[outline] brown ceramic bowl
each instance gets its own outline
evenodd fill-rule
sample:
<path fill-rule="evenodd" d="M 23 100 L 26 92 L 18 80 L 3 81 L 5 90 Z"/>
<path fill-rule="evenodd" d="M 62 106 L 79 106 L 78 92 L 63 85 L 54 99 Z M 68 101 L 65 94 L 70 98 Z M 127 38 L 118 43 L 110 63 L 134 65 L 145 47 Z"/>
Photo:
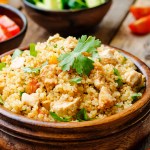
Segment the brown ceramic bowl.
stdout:
<path fill-rule="evenodd" d="M 140 60 L 136 57 L 122 50 L 121 51 L 127 58 L 131 59 L 138 68 L 146 77 L 146 88 L 142 98 L 135 103 L 129 108 L 126 109 L 120 113 L 113 115 L 102 120 L 98 119 L 90 121 L 80 122 L 57 123 L 51 122 L 43 122 L 29 119 L 23 116 L 15 114 L 11 112 L 0 106 L 0 149 L 5 150 L 22 150 L 26 149 L 33 150 L 54 150 L 52 149 L 61 150 L 59 149 L 66 150 L 112 150 L 117 149 L 126 150 L 131 148 L 133 150 L 132 146 L 134 146 L 137 142 L 150 133 L 150 127 L 149 129 L 150 121 L 150 69 Z M 13 50 L 2 55 L 1 57 L 7 54 L 13 54 Z"/>
<path fill-rule="evenodd" d="M 12 19 L 18 26 L 19 24 L 19 26 L 21 30 L 18 34 L 9 39 L 2 42 L 0 42 L 0 54 L 1 54 L 11 49 L 17 48 L 19 46 L 23 39 L 25 35 L 27 28 L 27 22 L 26 18 L 20 11 L 13 7 L 9 5 L 4 4 L 0 4 L 0 15 L 5 15 Z"/>
<path fill-rule="evenodd" d="M 57 33 L 59 33 L 63 35 L 70 35 L 81 34 L 92 29 L 98 25 L 99 23 L 103 18 L 111 6 L 112 0 L 105 0 L 107 1 L 103 4 L 99 6 L 92 8 L 83 9 L 79 10 L 64 10 L 60 11 L 46 10 L 39 8 L 32 4 L 26 0 L 23 0 L 26 10 L 28 14 L 35 22 L 49 31 L 54 34 Z"/>

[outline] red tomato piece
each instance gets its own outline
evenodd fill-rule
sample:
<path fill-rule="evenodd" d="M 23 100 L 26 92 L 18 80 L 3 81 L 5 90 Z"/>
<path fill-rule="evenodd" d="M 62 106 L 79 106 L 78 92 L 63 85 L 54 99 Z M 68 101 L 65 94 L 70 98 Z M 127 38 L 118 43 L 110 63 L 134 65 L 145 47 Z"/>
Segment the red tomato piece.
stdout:
<path fill-rule="evenodd" d="M 13 36 L 14 36 L 20 32 L 20 28 L 16 25 L 13 26 L 8 28 L 7 27 L 7 32 L 11 34 Z"/>
<path fill-rule="evenodd" d="M 7 16 L 3 15 L 4 16 L 0 16 L 0 26 L 4 29 L 6 34 L 9 35 L 9 38 L 13 36 L 14 36 L 20 32 L 20 27 L 13 21 L 9 18 Z"/>
<path fill-rule="evenodd" d="M 131 6 L 130 11 L 136 19 L 137 19 L 150 15 L 150 7 L 143 7 Z"/>
<path fill-rule="evenodd" d="M 129 23 L 129 27 L 133 33 L 138 34 L 145 34 L 150 33 L 150 15 L 145 17 L 144 17 L 138 20 L 137 20 L 134 22 L 130 24 Z"/>
<path fill-rule="evenodd" d="M 0 25 L 0 42 L 8 39 L 12 37 L 12 35 L 8 32 L 7 31 L 7 30 Z"/>
<path fill-rule="evenodd" d="M 0 25 L 0 42 L 5 41 L 3 40 L 7 40 L 8 37 L 6 36 L 4 31 Z"/>
<path fill-rule="evenodd" d="M 15 25 L 15 22 L 11 20 L 11 19 L 4 15 L 0 17 L 0 25 L 4 27 L 5 28 L 11 27 L 11 26 Z"/>

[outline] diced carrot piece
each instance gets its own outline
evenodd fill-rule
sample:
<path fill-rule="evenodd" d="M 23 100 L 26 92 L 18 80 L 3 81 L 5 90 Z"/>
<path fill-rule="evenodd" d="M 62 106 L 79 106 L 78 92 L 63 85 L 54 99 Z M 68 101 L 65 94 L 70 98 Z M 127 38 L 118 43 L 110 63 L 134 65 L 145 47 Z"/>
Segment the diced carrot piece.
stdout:
<path fill-rule="evenodd" d="M 26 85 L 26 93 L 30 94 L 35 93 L 39 86 L 38 81 L 34 79 Z"/>
<path fill-rule="evenodd" d="M 49 60 L 49 64 L 57 64 L 58 62 L 57 57 L 54 55 L 52 55 Z"/>

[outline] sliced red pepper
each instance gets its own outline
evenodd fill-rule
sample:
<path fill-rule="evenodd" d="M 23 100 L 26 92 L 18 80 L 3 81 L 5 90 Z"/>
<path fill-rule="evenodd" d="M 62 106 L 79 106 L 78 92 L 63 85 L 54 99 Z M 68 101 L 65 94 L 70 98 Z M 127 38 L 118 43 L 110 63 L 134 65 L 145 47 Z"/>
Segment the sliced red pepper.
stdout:
<path fill-rule="evenodd" d="M 150 7 L 143 7 L 131 6 L 130 11 L 136 19 L 137 19 L 150 15 Z"/>
<path fill-rule="evenodd" d="M 145 17 L 144 17 L 138 20 L 137 20 L 129 25 L 129 27 L 133 33 L 138 34 L 145 34 L 150 33 L 150 15 Z"/>

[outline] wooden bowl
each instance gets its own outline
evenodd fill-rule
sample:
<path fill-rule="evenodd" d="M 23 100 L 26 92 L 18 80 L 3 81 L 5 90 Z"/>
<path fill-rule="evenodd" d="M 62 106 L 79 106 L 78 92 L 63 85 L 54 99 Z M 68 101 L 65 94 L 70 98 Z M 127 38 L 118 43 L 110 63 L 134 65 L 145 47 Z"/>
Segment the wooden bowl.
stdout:
<path fill-rule="evenodd" d="M 56 33 L 60 33 L 62 35 L 69 36 L 67 35 L 83 34 L 83 33 L 92 29 L 98 25 L 99 23 L 103 18 L 109 9 L 112 3 L 112 0 L 105 0 L 107 1 L 103 4 L 99 6 L 92 8 L 76 10 L 66 10 L 58 11 L 50 10 L 46 10 L 39 8 L 34 5 L 30 3 L 26 0 L 23 0 L 24 5 L 28 14 L 35 22 L 49 31 L 54 34 Z"/>
<path fill-rule="evenodd" d="M 131 107 L 124 110 L 120 113 L 111 116 L 104 119 L 98 119 L 90 121 L 80 122 L 57 123 L 51 122 L 43 122 L 29 119 L 23 116 L 15 114 L 11 112 L 0 106 L 0 149 L 5 150 L 20 150 L 24 149 L 35 150 L 47 150 L 52 149 L 61 150 L 59 149 L 68 150 L 86 150 L 110 150 L 119 149 L 124 150 L 129 149 L 133 149 L 133 147 L 137 142 L 150 133 L 150 127 L 149 129 L 150 121 L 150 85 L 150 69 L 140 60 L 136 57 L 122 50 L 121 51 L 127 58 L 131 59 L 138 68 L 146 77 L 146 88 L 142 98 L 132 105 Z M 13 50 L 2 55 L 1 57 L 7 54 L 13 54 Z"/>
<path fill-rule="evenodd" d="M 19 26 L 21 30 L 19 33 L 19 34 L 16 35 L 11 38 L 9 38 L 9 39 L 2 42 L 0 42 L 0 54 L 4 53 L 5 52 L 18 47 L 22 41 L 25 35 L 27 28 L 27 22 L 26 18 L 20 11 L 13 7 L 9 5 L 4 4 L 0 4 L 0 15 L 5 15 L 12 19 L 18 26 L 19 24 Z"/>

